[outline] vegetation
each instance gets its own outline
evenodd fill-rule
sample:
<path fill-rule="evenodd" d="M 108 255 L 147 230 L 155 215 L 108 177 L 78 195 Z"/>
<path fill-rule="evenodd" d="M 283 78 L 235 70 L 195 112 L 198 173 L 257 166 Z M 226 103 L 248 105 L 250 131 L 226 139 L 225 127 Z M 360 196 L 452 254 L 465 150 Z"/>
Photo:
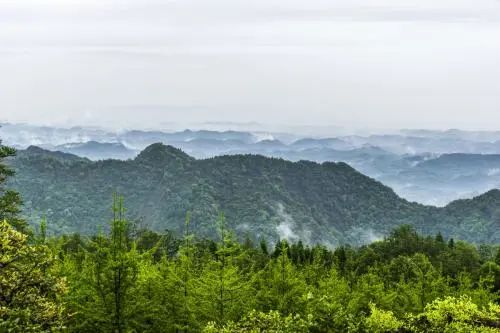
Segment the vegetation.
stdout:
<path fill-rule="evenodd" d="M 380 332 L 500 332 L 500 308 L 498 304 L 500 287 L 500 247 L 483 245 L 479 248 L 465 242 L 446 240 L 440 234 L 434 237 L 418 235 L 409 225 L 397 228 L 385 239 L 359 248 L 341 247 L 331 250 L 319 245 L 311 247 L 285 241 L 278 242 L 270 252 L 265 241 L 256 246 L 249 240 L 239 243 L 225 227 L 223 215 L 218 220 L 220 235 L 219 241 L 194 238 L 187 231 L 183 239 L 174 239 L 169 232 L 159 234 L 149 231 L 133 232 L 124 218 L 122 200 L 115 197 L 114 215 L 109 232 L 86 238 L 77 234 L 45 238 L 42 231 L 30 239 L 5 223 L 1 224 L 0 272 L 2 295 L 0 302 L 0 327 L 12 332 L 42 331 L 95 332 Z"/>
<path fill-rule="evenodd" d="M 475 199 L 458 201 L 444 208 L 427 207 L 401 199 L 389 188 L 359 173 L 344 163 L 316 163 L 303 161 L 295 163 L 283 160 L 250 155 L 225 156 L 202 160 L 196 160 L 177 149 L 159 144 L 154 144 L 145 149 L 136 159 L 127 161 L 110 160 L 94 162 L 68 154 L 47 151 L 34 147 L 19 152 L 16 158 L 8 161 L 18 172 L 9 184 L 19 191 L 25 200 L 24 213 L 33 225 L 37 225 L 44 215 L 50 222 L 48 232 L 54 234 L 80 233 L 87 235 L 96 234 L 100 225 L 107 231 L 109 226 L 102 222 L 110 219 L 109 199 L 115 190 L 127 197 L 128 216 L 133 224 L 157 231 L 168 229 L 178 235 L 183 233 L 183 219 L 187 211 L 191 212 L 191 229 L 199 237 L 218 238 L 218 231 L 213 221 L 217 220 L 220 211 L 225 212 L 226 225 L 233 230 L 241 242 L 248 234 L 256 244 L 262 239 L 274 242 L 280 238 L 334 246 L 345 244 L 361 245 L 382 237 L 401 224 L 413 225 L 421 234 L 432 235 L 440 232 L 446 237 L 466 240 L 477 243 L 500 243 L 500 191 L 492 191 Z"/>
<path fill-rule="evenodd" d="M 51 249 L 44 244 L 28 244 L 27 236 L 13 229 L 7 222 L 3 221 L 0 226 L 0 332 L 42 332 L 65 328 L 67 314 L 61 298 L 67 291 L 65 279 L 59 276 L 57 271 L 58 267 L 52 257 Z"/>
<path fill-rule="evenodd" d="M 403 225 L 394 229 L 383 239 L 360 247 L 308 245 L 300 241 L 279 240 L 272 242 L 262 237 L 258 243 L 249 237 L 238 240 L 225 215 L 219 213 L 212 223 L 215 237 L 206 238 L 193 235 L 193 214 L 189 212 L 182 223 L 181 238 L 169 231 L 156 232 L 127 221 L 122 197 L 115 195 L 111 212 L 111 221 L 92 235 L 69 234 L 49 235 L 50 221 L 41 220 L 37 232 L 28 233 L 12 225 L 4 218 L 0 223 L 0 332 L 302 332 L 500 332 L 500 247 L 496 245 L 475 245 L 437 233 L 431 236 L 419 234 L 411 225 Z M 16 217 L 6 209 L 0 212 L 5 217 Z M 149 157 L 168 158 L 171 163 L 171 157 L 156 154 Z"/>
<path fill-rule="evenodd" d="M 20 230 L 25 230 L 26 224 L 24 220 L 20 218 L 19 214 L 21 211 L 20 207 L 22 203 L 19 193 L 10 189 L 5 189 L 5 184 L 8 178 L 14 175 L 14 171 L 3 162 L 7 158 L 15 156 L 16 152 L 13 148 L 2 145 L 0 139 L 0 220 L 8 219 L 10 223 Z"/>

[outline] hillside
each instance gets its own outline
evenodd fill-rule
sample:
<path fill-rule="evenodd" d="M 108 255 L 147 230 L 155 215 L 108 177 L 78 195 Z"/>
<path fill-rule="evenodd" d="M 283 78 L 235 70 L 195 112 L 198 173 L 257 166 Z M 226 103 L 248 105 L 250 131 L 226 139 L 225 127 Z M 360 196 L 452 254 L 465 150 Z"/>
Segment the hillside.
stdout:
<path fill-rule="evenodd" d="M 10 185 L 20 191 L 25 201 L 25 213 L 32 223 L 37 223 L 42 215 L 47 215 L 51 232 L 60 233 L 75 232 L 94 233 L 100 225 L 106 226 L 111 216 L 110 205 L 114 190 L 124 195 L 129 217 L 140 225 L 159 230 L 181 231 L 186 211 L 192 212 L 192 227 L 199 235 L 213 236 L 215 219 L 223 211 L 231 227 L 241 236 L 248 235 L 256 239 L 264 237 L 269 239 L 286 238 L 334 245 L 341 243 L 364 243 L 381 237 L 398 224 L 412 224 L 422 233 L 433 233 L 440 231 L 446 235 L 474 241 L 489 242 L 500 241 L 500 191 L 493 191 L 472 200 L 457 201 L 444 208 L 431 207 L 409 202 L 399 197 L 389 188 L 342 163 L 293 162 L 253 155 L 237 155 L 198 160 L 173 147 L 153 143 L 134 159 L 126 161 L 108 160 L 95 162 L 68 154 L 51 152 L 32 147 L 18 153 L 17 157 L 10 162 L 18 172 Z"/>
<path fill-rule="evenodd" d="M 405 130 L 389 133 L 372 135 L 368 132 L 349 135 L 335 131 L 324 137 L 316 131 L 305 134 L 299 131 L 283 132 L 266 131 L 262 128 L 257 131 L 211 130 L 187 129 L 179 131 L 149 130 L 117 130 L 82 127 L 65 128 L 35 125 L 2 123 L 0 127 L 0 136 L 6 144 L 19 149 L 27 149 L 31 144 L 52 151 L 61 151 L 94 160 L 116 159 L 125 160 L 135 158 L 139 152 L 154 143 L 161 143 L 178 148 L 195 158 L 202 159 L 225 155 L 254 154 L 294 161 L 307 160 L 318 162 L 344 162 L 366 175 L 392 188 L 400 197 L 426 205 L 444 206 L 456 199 L 469 199 L 495 188 L 500 188 L 500 132 Z"/>

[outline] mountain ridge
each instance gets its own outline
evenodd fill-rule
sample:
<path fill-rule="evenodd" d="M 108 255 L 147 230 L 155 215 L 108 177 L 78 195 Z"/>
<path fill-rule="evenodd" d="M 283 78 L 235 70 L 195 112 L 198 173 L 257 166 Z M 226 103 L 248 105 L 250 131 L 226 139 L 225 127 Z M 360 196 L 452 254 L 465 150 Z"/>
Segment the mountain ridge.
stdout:
<path fill-rule="evenodd" d="M 191 212 L 193 228 L 198 234 L 211 237 L 215 234 L 214 222 L 220 212 L 224 212 L 229 225 L 239 236 L 250 235 L 256 239 L 264 238 L 274 240 L 280 238 L 301 239 L 308 243 L 321 243 L 333 246 L 344 243 L 360 244 L 375 238 L 381 238 L 394 227 L 403 224 L 412 224 L 421 232 L 428 234 L 440 232 L 448 236 L 482 242 L 499 241 L 500 235 L 497 231 L 499 223 L 500 191 L 491 191 L 472 200 L 455 202 L 443 208 L 422 205 L 400 198 L 392 189 L 373 179 L 360 173 L 345 163 L 300 161 L 296 162 L 256 155 L 227 155 L 204 159 L 195 159 L 179 149 L 159 143 L 148 146 L 134 159 L 126 161 L 112 160 L 94 161 L 72 158 L 65 155 L 54 157 L 53 152 L 33 154 L 33 149 L 19 152 L 19 156 L 9 161 L 18 172 L 10 185 L 21 192 L 26 202 L 25 213 L 34 225 L 43 214 L 49 219 L 52 233 L 73 232 L 94 233 L 99 225 L 105 225 L 110 216 L 109 201 L 114 191 L 124 194 L 130 219 L 141 225 L 160 230 L 167 228 L 181 233 L 185 214 Z M 470 230 L 480 229 L 481 233 L 472 239 Z"/>

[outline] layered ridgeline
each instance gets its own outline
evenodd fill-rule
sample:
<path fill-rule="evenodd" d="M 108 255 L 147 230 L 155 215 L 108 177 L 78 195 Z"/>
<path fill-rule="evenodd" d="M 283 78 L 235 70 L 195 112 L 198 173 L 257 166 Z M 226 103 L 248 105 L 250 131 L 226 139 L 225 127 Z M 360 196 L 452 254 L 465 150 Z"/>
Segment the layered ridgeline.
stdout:
<path fill-rule="evenodd" d="M 24 211 L 29 220 L 36 225 L 44 215 L 48 221 L 50 231 L 57 233 L 94 233 L 101 226 L 106 227 L 111 216 L 110 205 L 113 191 L 124 195 L 128 211 L 126 215 L 140 227 L 182 232 L 186 213 L 191 212 L 191 230 L 201 236 L 214 236 L 217 217 L 222 211 L 230 227 L 241 237 L 248 235 L 256 240 L 264 238 L 271 240 L 281 238 L 333 245 L 344 243 L 359 244 L 379 238 L 399 224 L 412 224 L 420 233 L 433 234 L 440 232 L 446 236 L 478 242 L 500 242 L 500 191 L 492 191 L 471 200 L 456 201 L 443 208 L 431 207 L 409 202 L 399 197 L 389 188 L 342 163 L 291 162 L 280 159 L 251 155 L 226 156 L 197 160 L 177 149 L 160 144 L 153 144 L 140 153 L 135 159 L 126 161 L 108 160 L 95 162 L 69 154 L 47 151 L 34 146 L 18 152 L 18 156 L 10 162 L 17 172 L 10 185 L 20 192 L 25 202 Z"/>

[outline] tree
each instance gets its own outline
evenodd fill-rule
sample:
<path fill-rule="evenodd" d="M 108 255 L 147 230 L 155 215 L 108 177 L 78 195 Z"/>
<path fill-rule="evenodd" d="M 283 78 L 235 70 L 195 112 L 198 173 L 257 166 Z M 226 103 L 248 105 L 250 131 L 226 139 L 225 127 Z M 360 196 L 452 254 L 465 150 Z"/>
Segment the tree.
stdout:
<path fill-rule="evenodd" d="M 368 332 L 379 333 L 394 332 L 398 332 L 401 327 L 403 326 L 403 322 L 397 319 L 392 311 L 385 311 L 377 308 L 375 304 L 370 303 L 370 314 L 367 318 L 365 324 Z"/>
<path fill-rule="evenodd" d="M 497 265 L 500 265 L 500 246 L 497 251 L 495 256 L 495 260 L 494 260 Z"/>
<path fill-rule="evenodd" d="M 241 320 L 235 323 L 231 322 L 225 325 L 218 325 L 213 322 L 209 323 L 203 332 L 206 333 L 226 333 L 237 332 L 246 333 L 269 332 L 296 333 L 305 333 L 310 332 L 310 328 L 313 327 L 312 317 L 303 318 L 299 315 L 293 315 L 283 316 L 277 311 L 271 311 L 268 313 L 258 312 L 253 310 Z"/>
<path fill-rule="evenodd" d="M 454 242 L 454 240 L 452 244 L 448 249 L 448 250 L 440 255 L 440 260 L 443 264 L 442 268 L 444 273 L 453 277 L 457 277 L 460 272 L 465 271 L 471 273 L 476 273 L 480 267 L 480 257 L 476 247 L 470 244 L 460 241 Z M 450 239 L 450 243 L 451 241 L 454 239 Z"/>
<path fill-rule="evenodd" d="M 72 280 L 73 294 L 72 304 L 78 310 L 78 314 L 75 318 L 75 327 L 82 332 L 100 330 L 119 333 L 128 331 L 136 325 L 136 315 L 141 312 L 142 300 L 135 297 L 139 267 L 142 258 L 136 249 L 135 243 L 128 238 L 128 225 L 124 215 L 123 198 L 114 194 L 113 211 L 113 216 L 109 238 L 100 233 L 92 243 L 86 254 L 82 272 L 73 272 Z"/>
<path fill-rule="evenodd" d="M 500 306 L 492 303 L 488 304 L 485 308 L 481 309 L 467 296 L 463 296 L 459 298 L 447 297 L 442 299 L 438 299 L 427 305 L 424 312 L 416 317 L 410 318 L 411 326 L 418 328 L 418 332 L 500 332 Z"/>
<path fill-rule="evenodd" d="M 308 313 L 313 315 L 315 323 L 313 332 L 344 332 L 349 331 L 353 316 L 348 313 L 347 308 L 351 295 L 351 291 L 347 281 L 334 267 L 324 274 L 319 282 L 317 289 L 312 292 L 309 302 L 307 303 L 308 309 Z"/>
<path fill-rule="evenodd" d="M 64 329 L 67 317 L 67 312 L 60 299 L 67 291 L 65 280 L 56 274 L 54 258 L 49 248 L 43 244 L 30 245 L 27 241 L 28 237 L 15 229 L 4 220 L 0 224 L 0 332 L 50 332 Z"/>
<path fill-rule="evenodd" d="M 481 270 L 481 276 L 483 279 L 491 284 L 491 288 L 494 293 L 498 293 L 500 290 L 500 265 L 499 265 L 494 262 L 489 261 L 482 265 Z"/>
<path fill-rule="evenodd" d="M 162 280 L 162 287 L 161 294 L 168 293 L 164 297 L 167 301 L 168 312 L 172 320 L 172 326 L 176 331 L 187 332 L 199 330 L 194 311 L 196 299 L 194 293 L 194 289 L 196 274 L 195 259 L 196 253 L 196 249 L 193 243 L 193 236 L 190 232 L 190 213 L 188 212 L 185 219 L 183 241 L 175 259 L 171 260 L 165 257 L 159 262 Z"/>
<path fill-rule="evenodd" d="M 451 250 L 452 249 L 455 247 L 455 243 L 453 238 L 450 238 L 448 242 L 448 246 Z"/>
<path fill-rule="evenodd" d="M 493 246 L 484 244 L 480 244 L 478 248 L 478 252 L 482 263 L 489 261 L 494 260 L 495 253 L 495 249 Z"/>
<path fill-rule="evenodd" d="M 269 262 L 265 269 L 258 274 L 255 278 L 258 291 L 257 296 L 257 302 L 259 303 L 260 309 L 266 312 L 272 310 L 276 310 L 285 315 L 292 313 L 297 313 L 305 310 L 304 295 L 307 295 L 307 288 L 305 279 L 298 267 L 295 267 L 288 256 L 288 242 L 282 241 L 280 247 L 276 246 L 274 253 L 279 253 L 277 258 Z"/>
<path fill-rule="evenodd" d="M 341 274 L 343 275 L 345 274 L 347 259 L 347 255 L 346 250 L 344 246 L 339 246 L 341 247 L 336 248 L 334 252 L 335 260 L 336 258 L 337 265 Z"/>
<path fill-rule="evenodd" d="M 233 239 L 231 233 L 226 229 L 225 218 L 221 213 L 218 222 L 218 227 L 220 240 L 214 258 L 209 259 L 205 265 L 197 282 L 198 286 L 196 293 L 200 296 L 199 310 L 201 311 L 200 317 L 204 318 L 208 321 L 214 321 L 220 324 L 230 320 L 236 320 L 251 309 L 250 294 L 251 286 L 246 275 L 237 265 L 238 260 L 238 256 L 242 255 L 240 247 Z"/>
<path fill-rule="evenodd" d="M 388 287 L 396 289 L 396 295 L 392 306 L 398 310 L 394 311 L 398 313 L 411 312 L 421 312 L 427 303 L 435 299 L 442 292 L 447 290 L 447 283 L 440 275 L 438 271 L 433 267 L 427 256 L 418 253 L 410 257 L 404 256 L 400 256 L 394 259 L 388 264 L 382 267 L 386 275 L 385 280 Z"/>
<path fill-rule="evenodd" d="M 6 220 L 19 231 L 23 232 L 27 232 L 27 223 L 20 217 L 22 201 L 20 195 L 16 191 L 5 188 L 5 184 L 8 178 L 13 176 L 16 173 L 4 163 L 4 159 L 15 156 L 17 151 L 11 147 L 3 146 L 0 139 L 0 221 Z"/>
<path fill-rule="evenodd" d="M 260 244 L 260 249 L 263 255 L 264 254 L 266 256 L 270 255 L 269 254 L 266 240 L 265 239 L 261 239 Z"/>
<path fill-rule="evenodd" d="M 442 232 L 438 232 L 435 237 L 435 241 L 439 243 L 444 244 L 444 238 L 441 233 Z"/>

